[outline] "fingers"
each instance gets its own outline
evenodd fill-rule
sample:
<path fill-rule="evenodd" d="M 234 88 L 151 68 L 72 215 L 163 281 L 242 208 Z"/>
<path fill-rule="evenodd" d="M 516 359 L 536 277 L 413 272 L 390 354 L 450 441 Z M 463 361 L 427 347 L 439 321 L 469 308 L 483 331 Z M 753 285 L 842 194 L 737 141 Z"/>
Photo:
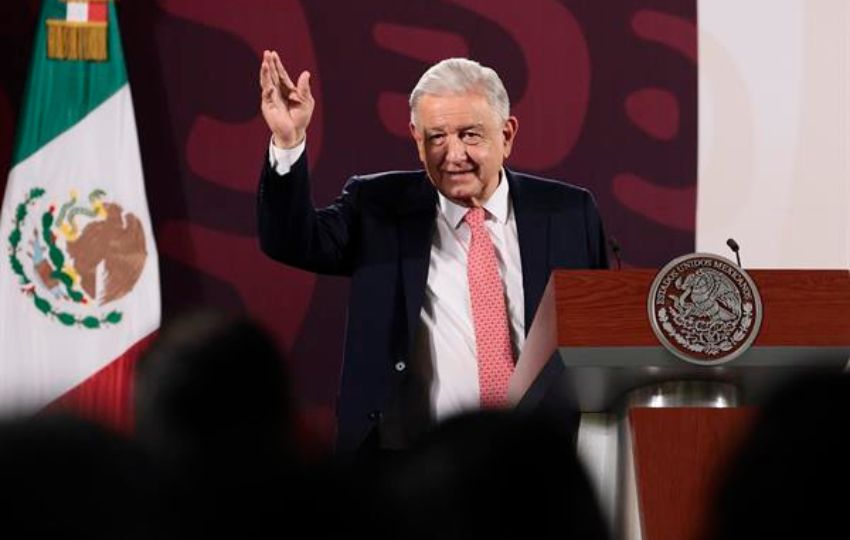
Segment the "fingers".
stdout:
<path fill-rule="evenodd" d="M 303 98 L 308 100 L 313 98 L 312 97 L 310 86 L 310 81 L 311 75 L 308 71 L 304 71 L 299 76 L 297 85 L 297 89 L 299 93 Z"/>
<path fill-rule="evenodd" d="M 265 50 L 263 54 L 263 59 L 261 63 L 260 76 L 260 84 L 264 87 L 268 85 L 282 85 L 284 89 L 288 92 L 295 89 L 276 52 Z"/>
<path fill-rule="evenodd" d="M 277 52 L 272 50 L 271 54 L 273 67 L 282 84 L 287 90 L 292 91 L 296 89 L 292 81 L 283 65 Z"/>
<path fill-rule="evenodd" d="M 279 83 L 280 79 L 278 75 L 271 51 L 264 51 L 264 54 L 260 69 L 260 82 L 261 92 L 264 99 L 271 100 L 274 98 L 275 92 L 279 87 Z M 280 94 L 285 93 L 281 90 Z"/>
<path fill-rule="evenodd" d="M 270 86 L 268 88 L 264 88 L 261 93 L 261 97 L 262 101 L 270 103 L 274 103 L 274 87 Z"/>
<path fill-rule="evenodd" d="M 259 77 L 259 83 L 261 88 L 263 92 L 272 85 L 271 74 L 270 68 L 268 64 L 269 51 L 264 51 L 263 59 L 260 66 Z"/>
<path fill-rule="evenodd" d="M 309 87 L 306 93 L 301 89 L 301 79 L 305 72 L 299 77 L 299 83 L 297 87 L 294 83 L 283 66 L 277 53 L 273 53 L 275 63 L 275 67 L 278 73 L 281 77 L 281 81 L 288 92 L 286 95 L 287 100 L 298 103 L 304 103 L 310 98 Z"/>
<path fill-rule="evenodd" d="M 313 99 L 310 87 L 310 73 L 305 71 L 300 74 L 297 85 L 292 81 L 277 52 L 264 50 L 260 73 L 260 83 L 263 99 L 272 99 L 274 90 L 279 87 L 281 96 L 288 101 L 298 103 L 306 103 Z"/>

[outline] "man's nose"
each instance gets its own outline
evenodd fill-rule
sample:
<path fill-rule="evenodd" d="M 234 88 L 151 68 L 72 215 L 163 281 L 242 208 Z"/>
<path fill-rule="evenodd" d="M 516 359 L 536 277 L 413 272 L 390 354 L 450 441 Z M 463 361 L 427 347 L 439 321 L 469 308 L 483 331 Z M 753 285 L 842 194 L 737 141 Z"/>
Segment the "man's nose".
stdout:
<path fill-rule="evenodd" d="M 460 139 L 459 137 L 452 135 L 447 138 L 447 160 L 451 162 L 461 162 L 466 161 L 467 157 L 466 146 Z"/>

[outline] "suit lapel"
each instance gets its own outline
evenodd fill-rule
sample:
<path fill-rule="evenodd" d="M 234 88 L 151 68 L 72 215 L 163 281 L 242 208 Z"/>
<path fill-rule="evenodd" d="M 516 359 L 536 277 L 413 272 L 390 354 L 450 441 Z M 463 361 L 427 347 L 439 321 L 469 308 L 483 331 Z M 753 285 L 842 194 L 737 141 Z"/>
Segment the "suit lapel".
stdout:
<path fill-rule="evenodd" d="M 419 321 L 419 314 L 424 299 L 430 259 L 430 250 L 435 224 L 437 197 L 436 192 L 423 174 L 423 182 L 416 187 L 399 211 L 399 247 L 401 258 L 401 270 L 405 302 L 405 311 L 408 334 L 408 352 L 412 348 Z M 530 329 L 534 315 L 549 277 L 550 270 L 548 256 L 549 214 L 538 207 L 534 194 L 527 191 L 515 173 L 506 169 L 513 209 L 516 220 L 523 276 L 523 282 L 526 335 Z"/>
<path fill-rule="evenodd" d="M 529 193 L 515 173 L 506 169 L 510 190 L 510 194 L 516 221 L 523 276 L 523 282 L 525 317 L 525 334 L 529 332 L 534 315 L 541 298 L 550 273 L 548 254 L 549 217 L 547 212 L 541 211 L 538 207 L 533 193 Z"/>
<path fill-rule="evenodd" d="M 423 174 L 423 181 L 414 191 L 409 199 L 406 208 L 401 209 L 398 222 L 399 226 L 399 245 L 401 270 L 404 292 L 407 329 L 407 350 L 411 352 L 419 322 L 419 314 L 424 298 L 429 267 L 431 246 L 436 214 L 436 192 Z"/>

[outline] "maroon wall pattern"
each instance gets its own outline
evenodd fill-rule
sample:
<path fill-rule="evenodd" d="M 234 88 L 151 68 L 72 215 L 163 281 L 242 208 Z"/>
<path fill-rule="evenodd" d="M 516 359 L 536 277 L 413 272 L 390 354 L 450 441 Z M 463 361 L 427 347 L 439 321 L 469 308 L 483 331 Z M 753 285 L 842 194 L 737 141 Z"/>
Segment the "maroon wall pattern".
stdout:
<path fill-rule="evenodd" d="M 350 174 L 419 167 L 408 133 L 406 95 L 428 64 L 448 56 L 467 55 L 495 68 L 503 77 L 521 124 L 517 144 L 508 166 L 590 187 L 596 195 L 609 233 L 620 241 L 626 266 L 653 267 L 693 249 L 696 193 L 696 0 L 624 0 L 602 3 L 573 0 L 443 0 L 335 2 L 328 0 L 256 0 L 224 1 L 161 0 L 118 3 L 126 57 L 134 99 L 150 207 L 161 258 L 164 316 L 199 305 L 248 310 L 275 332 L 290 359 L 303 403 L 325 413 L 332 409 L 341 355 L 347 291 L 346 280 L 312 275 L 273 263 L 259 253 L 255 234 L 254 191 L 269 136 L 258 110 L 258 67 L 263 48 L 278 49 L 292 73 L 309 68 L 318 105 L 307 140 L 317 203 L 329 203 Z M 0 42 L 3 46 L 0 88 L 0 184 L 5 182 L 17 114 L 27 68 L 38 2 L 4 2 L 0 10 Z"/>

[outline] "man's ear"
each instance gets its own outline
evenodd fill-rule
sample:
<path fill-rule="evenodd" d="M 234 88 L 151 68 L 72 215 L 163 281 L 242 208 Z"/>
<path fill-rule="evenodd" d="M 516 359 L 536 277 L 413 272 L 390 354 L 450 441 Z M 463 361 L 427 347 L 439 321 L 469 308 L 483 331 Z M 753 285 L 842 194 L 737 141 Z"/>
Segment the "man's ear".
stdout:
<path fill-rule="evenodd" d="M 425 163 L 425 157 L 424 134 L 418 131 L 415 125 L 411 122 L 409 126 L 410 133 L 416 144 L 419 157 L 420 161 Z"/>
<path fill-rule="evenodd" d="M 512 148 L 518 129 L 518 119 L 511 115 L 505 122 L 502 128 L 502 132 L 504 141 L 504 158 L 506 158 L 510 155 Z"/>

